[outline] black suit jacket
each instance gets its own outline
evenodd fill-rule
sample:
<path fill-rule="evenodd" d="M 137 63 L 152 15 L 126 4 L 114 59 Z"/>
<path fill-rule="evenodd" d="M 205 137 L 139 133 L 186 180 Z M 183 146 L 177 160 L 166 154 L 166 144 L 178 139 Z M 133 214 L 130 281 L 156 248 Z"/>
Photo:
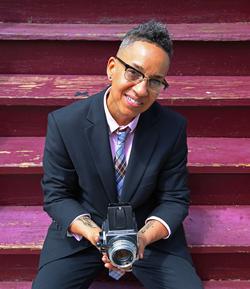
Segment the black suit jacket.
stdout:
<path fill-rule="evenodd" d="M 117 198 L 114 169 L 109 140 L 109 131 L 103 105 L 105 90 L 87 99 L 79 101 L 49 114 L 47 134 L 44 155 L 44 174 L 42 185 L 44 193 L 44 209 L 53 220 L 48 232 L 40 258 L 40 266 L 52 260 L 68 256 L 92 245 L 84 238 L 79 242 L 71 237 L 67 237 L 67 229 L 74 218 L 81 214 L 89 213 L 95 222 L 100 226 L 106 217 L 108 204 L 117 202 Z M 156 101 L 147 111 L 141 114 L 135 133 L 129 162 L 123 186 L 122 201 L 132 203 L 139 229 L 143 226 L 146 218 L 150 216 L 156 216 L 167 222 L 170 227 L 172 233 L 169 239 L 157 241 L 149 246 L 153 249 L 181 256 L 190 259 L 183 230 L 182 222 L 188 213 L 189 197 L 189 192 L 186 185 L 187 172 L 186 167 L 187 156 L 186 135 L 186 122 L 183 117 L 167 108 L 161 107 Z"/>

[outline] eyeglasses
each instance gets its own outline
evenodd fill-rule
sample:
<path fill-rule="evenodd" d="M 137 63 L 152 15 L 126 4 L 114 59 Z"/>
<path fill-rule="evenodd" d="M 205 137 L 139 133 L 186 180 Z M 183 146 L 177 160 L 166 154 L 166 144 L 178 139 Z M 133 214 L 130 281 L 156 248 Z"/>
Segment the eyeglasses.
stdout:
<path fill-rule="evenodd" d="M 133 82 L 137 84 L 141 82 L 145 79 L 147 80 L 147 84 L 149 89 L 157 93 L 158 93 L 162 90 L 164 90 L 169 87 L 169 85 L 165 79 L 163 80 L 158 80 L 160 79 L 146 77 L 143 73 L 133 67 L 129 65 L 119 58 L 120 57 L 115 56 L 115 57 L 120 63 L 124 65 L 125 69 L 125 71 L 124 75 L 125 79 L 131 82 Z"/>

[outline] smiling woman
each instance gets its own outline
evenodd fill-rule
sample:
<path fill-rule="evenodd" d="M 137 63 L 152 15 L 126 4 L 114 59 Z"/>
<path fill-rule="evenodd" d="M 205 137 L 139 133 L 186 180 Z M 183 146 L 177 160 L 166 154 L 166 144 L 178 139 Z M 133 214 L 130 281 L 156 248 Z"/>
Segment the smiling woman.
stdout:
<path fill-rule="evenodd" d="M 107 268 L 112 272 L 116 270 L 123 275 L 123 270 L 131 269 L 133 273 L 146 289 L 202 289 L 201 282 L 196 273 L 188 250 L 183 227 L 183 222 L 188 213 L 189 201 L 189 191 L 187 187 L 187 166 L 186 121 L 181 115 L 155 102 L 160 93 L 167 85 L 165 78 L 169 69 L 172 52 L 172 44 L 165 26 L 161 23 L 150 21 L 136 27 L 126 34 L 116 55 L 109 58 L 107 65 L 107 75 L 111 83 L 109 87 L 91 97 L 76 102 L 68 106 L 50 113 L 48 119 L 48 127 L 43 162 L 44 173 L 42 184 L 44 195 L 44 209 L 53 220 L 41 253 L 39 272 L 33 284 L 33 289 L 67 289 L 88 288 L 101 269 Z M 136 226 L 135 251 L 137 255 L 133 260 L 132 267 L 122 269 L 110 260 L 109 249 L 106 253 L 99 252 L 97 244 L 105 234 L 105 217 L 111 202 L 119 208 L 128 203 L 135 216 Z M 130 231 L 127 225 L 121 228 L 128 236 Z"/>

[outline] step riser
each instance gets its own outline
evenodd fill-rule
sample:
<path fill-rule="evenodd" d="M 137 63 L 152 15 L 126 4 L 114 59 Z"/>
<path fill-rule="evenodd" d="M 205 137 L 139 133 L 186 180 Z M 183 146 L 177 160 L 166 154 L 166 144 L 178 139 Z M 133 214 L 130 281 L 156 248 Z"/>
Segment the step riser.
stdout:
<path fill-rule="evenodd" d="M 238 253 L 233 254 L 194 254 L 192 255 L 194 263 L 198 273 L 202 280 L 219 279 L 233 279 L 250 280 L 250 254 L 242 253 L 244 254 Z"/>
<path fill-rule="evenodd" d="M 116 53 L 119 43 L 116 41 L 21 41 L 6 41 L 2 40 L 0 43 L 1 56 L 0 54 L 0 73 L 53 74 L 105 74 L 105 68 L 108 58 Z M 190 41 L 177 41 L 174 43 L 175 55 L 168 75 L 222 75 L 226 76 L 239 75 L 250 75 L 250 67 L 248 59 L 250 59 L 249 41 L 239 42 L 220 42 Z"/>
<path fill-rule="evenodd" d="M 161 20 L 170 23 L 205 22 L 225 22 L 250 21 L 250 14 L 248 2 L 244 0 L 234 1 L 228 1 L 224 0 L 208 2 L 191 0 L 187 1 L 179 1 L 177 6 L 176 1 L 170 0 L 166 2 L 159 0 L 154 1 L 154 5 L 149 1 L 140 0 L 132 3 L 125 0 L 117 2 L 110 0 L 104 2 L 96 1 L 74 1 L 74 5 L 70 5 L 70 1 L 35 1 L 28 0 L 20 2 L 16 0 L 14 1 L 2 1 L 0 8 L 1 13 L 0 17 L 1 21 L 10 22 L 67 23 L 138 23 L 156 17 Z M 171 12 L 168 10 L 171 6 Z"/>
<path fill-rule="evenodd" d="M 194 254 L 192 255 L 194 262 L 194 264 L 200 277 L 204 280 L 215 279 L 240 279 L 245 280 L 250 279 L 250 254 L 242 253 L 244 254 L 239 253 L 237 254 Z M 0 281 L 13 280 L 32 280 L 37 272 L 37 268 L 39 257 L 36 253 L 36 255 L 27 254 L 25 255 L 0 255 L 0 263 L 6 265 L 1 268 Z M 132 275 L 128 278 L 135 279 Z"/>
<path fill-rule="evenodd" d="M 192 204 L 209 205 L 245 205 L 250 204 L 249 194 L 250 182 L 249 174 L 194 174 L 190 173 L 189 178 L 189 187 L 191 191 L 191 198 Z"/>
<path fill-rule="evenodd" d="M 33 280 L 34 277 L 37 271 L 39 259 L 39 255 L 37 253 L 36 255 L 32 254 L 18 255 L 20 256 L 9 254 L 11 255 L 1 255 L 0 253 L 0 263 L 5 265 L 1 267 L 0 281 L 13 280 Z"/>
<path fill-rule="evenodd" d="M 195 107 L 175 107 L 172 108 L 179 112 L 188 119 L 188 135 L 191 136 L 224 137 L 250 137 L 249 122 L 250 124 L 250 106 L 242 107 Z M 0 128 L 0 136 L 45 136 L 47 123 L 47 114 L 50 112 L 60 107 L 53 106 L 0 106 L 0 123 L 2 124 Z"/>
<path fill-rule="evenodd" d="M 0 205 L 22 205 L 26 206 L 33 205 L 42 205 L 43 201 L 43 196 L 40 183 L 42 175 L 37 174 L 28 175 L 30 174 L 21 174 L 17 175 L 0 175 L 0 187 L 4 189 L 1 190 Z"/>
<path fill-rule="evenodd" d="M 191 192 L 191 198 L 192 204 L 199 205 L 246 205 L 250 204 L 249 195 L 250 181 L 249 174 L 192 174 L 191 172 L 189 179 L 189 185 Z M 42 174 L 28 174 L 10 175 L 6 174 L 4 175 L 0 175 L 0 187 L 3 188 L 1 192 L 0 203 L 1 206 L 8 205 L 42 205 L 43 200 L 43 196 L 40 184 Z"/>

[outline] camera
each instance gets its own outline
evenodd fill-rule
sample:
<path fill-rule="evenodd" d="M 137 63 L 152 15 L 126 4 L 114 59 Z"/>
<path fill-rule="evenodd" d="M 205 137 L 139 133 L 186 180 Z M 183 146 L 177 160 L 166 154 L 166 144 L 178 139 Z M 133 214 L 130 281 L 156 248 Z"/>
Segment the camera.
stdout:
<path fill-rule="evenodd" d="M 125 270 L 131 268 L 131 266 L 137 259 L 138 246 L 137 235 L 137 226 L 134 214 L 131 205 L 126 203 L 121 204 L 110 204 L 108 207 L 107 219 L 103 222 L 102 227 L 102 232 L 100 232 L 100 241 L 96 244 L 100 249 L 100 251 L 107 254 L 112 264 L 118 268 Z"/>

